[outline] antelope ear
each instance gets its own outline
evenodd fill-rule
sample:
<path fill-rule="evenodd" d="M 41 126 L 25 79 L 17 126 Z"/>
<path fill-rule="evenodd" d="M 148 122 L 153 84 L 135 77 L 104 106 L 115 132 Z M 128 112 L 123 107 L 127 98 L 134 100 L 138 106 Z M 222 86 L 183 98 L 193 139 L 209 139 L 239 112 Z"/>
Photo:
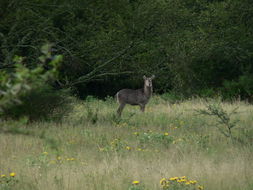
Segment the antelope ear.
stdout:
<path fill-rule="evenodd" d="M 152 74 L 151 79 L 154 79 L 155 77 L 155 75 L 153 75 Z"/>
<path fill-rule="evenodd" d="M 147 78 L 144 74 L 143 79 L 145 80 Z"/>

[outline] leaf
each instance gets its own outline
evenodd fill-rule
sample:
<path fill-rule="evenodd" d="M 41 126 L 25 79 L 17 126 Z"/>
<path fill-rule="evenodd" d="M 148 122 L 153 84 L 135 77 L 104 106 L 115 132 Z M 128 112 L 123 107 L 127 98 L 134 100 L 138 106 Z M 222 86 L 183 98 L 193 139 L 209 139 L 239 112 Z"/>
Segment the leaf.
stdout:
<path fill-rule="evenodd" d="M 46 44 L 41 47 L 41 52 L 46 55 L 49 53 L 52 45 L 50 44 Z"/>
<path fill-rule="evenodd" d="M 18 94 L 21 90 L 22 89 L 22 85 L 21 84 L 17 84 L 13 86 L 11 90 L 11 93 L 14 95 Z"/>
<path fill-rule="evenodd" d="M 17 63 L 21 63 L 23 61 L 23 57 L 19 56 L 16 55 L 13 59 L 14 62 Z"/>
<path fill-rule="evenodd" d="M 46 61 L 46 57 L 43 55 L 44 56 L 40 56 L 38 59 L 42 62 L 44 63 Z"/>

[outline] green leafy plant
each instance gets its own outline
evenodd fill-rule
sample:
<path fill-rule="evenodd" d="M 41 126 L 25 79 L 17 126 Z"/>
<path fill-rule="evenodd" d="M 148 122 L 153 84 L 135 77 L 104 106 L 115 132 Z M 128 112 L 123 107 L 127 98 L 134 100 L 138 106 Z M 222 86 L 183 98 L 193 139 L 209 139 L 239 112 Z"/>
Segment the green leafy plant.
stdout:
<path fill-rule="evenodd" d="M 107 146 L 106 146 L 102 148 L 100 148 L 100 151 L 107 151 L 105 152 L 112 151 L 117 151 L 126 150 L 127 144 L 126 142 L 118 138 L 113 139 Z"/>
<path fill-rule="evenodd" d="M 165 93 L 161 95 L 161 98 L 165 100 L 166 101 L 167 101 L 172 104 L 177 103 L 181 101 L 182 101 L 183 97 L 181 94 L 176 94 L 175 92 L 171 91 L 166 93 Z"/>
<path fill-rule="evenodd" d="M 164 133 L 157 133 L 150 131 L 147 132 L 138 134 L 137 137 L 138 138 L 141 145 L 144 145 L 148 143 L 151 144 L 164 144 L 166 146 L 170 145 L 170 143 L 171 145 L 174 139 L 170 134 L 166 132 Z"/>
<path fill-rule="evenodd" d="M 96 124 L 98 120 L 98 108 L 93 108 L 88 104 L 86 104 L 87 118 L 86 118 L 88 122 L 89 120 L 92 124 Z"/>
<path fill-rule="evenodd" d="M 231 119 L 231 115 L 238 113 L 235 111 L 239 108 L 236 108 L 229 113 L 222 108 L 220 104 L 208 104 L 207 106 L 206 104 L 206 109 L 203 109 L 197 110 L 198 113 L 204 115 L 212 116 L 216 118 L 217 118 L 217 124 L 215 125 L 224 136 L 231 138 L 233 138 L 232 129 L 235 128 L 238 122 L 237 120 L 233 120 Z"/>
<path fill-rule="evenodd" d="M 8 174 L 10 175 L 0 174 L 0 189 L 6 190 L 10 190 L 14 188 L 12 187 L 19 182 L 18 181 L 16 178 L 16 173 L 12 172 L 13 173 Z"/>
<path fill-rule="evenodd" d="M 252 74 L 246 74 L 239 77 L 238 80 L 232 81 L 225 80 L 223 83 L 223 87 L 221 89 L 224 98 L 229 99 L 241 98 L 242 99 L 247 99 L 250 101 L 252 101 L 253 85 L 253 78 Z"/>
<path fill-rule="evenodd" d="M 45 102 L 43 102 L 42 97 L 46 94 L 47 97 L 49 91 L 53 92 L 52 91 L 49 83 L 53 81 L 57 78 L 59 64 L 62 60 L 62 55 L 57 55 L 53 56 L 50 51 L 52 44 L 47 44 L 41 47 L 42 56 L 39 57 L 40 62 L 34 65 L 28 66 L 23 63 L 24 58 L 19 56 L 15 56 L 14 61 L 14 69 L 10 71 L 0 71 L 1 80 L 0 81 L 0 116 L 14 117 L 22 117 L 26 114 L 30 116 L 37 111 L 34 110 L 44 110 L 35 106 L 39 104 L 34 103 L 36 102 L 39 103 L 43 103 L 42 107 L 46 109 Z M 53 93 L 51 93 L 51 98 L 46 98 L 46 101 L 49 101 L 52 97 Z M 27 108 L 31 105 L 31 109 Z M 58 95 L 58 99 L 61 100 L 61 99 Z M 44 113 L 48 113 L 48 109 L 47 111 Z M 27 112 L 30 110 L 30 113 Z"/>

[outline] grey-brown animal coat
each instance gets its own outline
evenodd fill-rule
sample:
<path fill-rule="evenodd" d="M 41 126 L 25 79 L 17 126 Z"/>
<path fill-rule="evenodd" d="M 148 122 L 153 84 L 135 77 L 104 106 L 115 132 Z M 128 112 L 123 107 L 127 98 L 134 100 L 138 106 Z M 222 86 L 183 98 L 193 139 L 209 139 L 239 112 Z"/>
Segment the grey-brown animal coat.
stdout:
<path fill-rule="evenodd" d="M 123 89 L 116 93 L 118 94 L 114 95 L 116 96 L 117 101 L 120 105 L 117 111 L 118 115 L 120 116 L 126 104 L 135 105 L 139 105 L 142 112 L 146 111 L 145 110 L 145 106 L 148 102 L 152 94 L 153 90 L 152 81 L 155 77 L 153 74 L 152 77 L 148 78 L 144 75 L 143 77 L 144 81 L 144 87 L 140 89 L 135 90 L 131 89 Z"/>

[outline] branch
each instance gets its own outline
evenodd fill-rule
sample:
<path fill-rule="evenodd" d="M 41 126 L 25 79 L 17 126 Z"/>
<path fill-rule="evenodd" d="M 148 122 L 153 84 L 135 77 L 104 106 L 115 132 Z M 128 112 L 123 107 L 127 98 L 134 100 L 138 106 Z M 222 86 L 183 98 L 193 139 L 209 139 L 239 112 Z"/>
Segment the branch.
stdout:
<path fill-rule="evenodd" d="M 98 74 L 86 79 L 79 81 L 74 82 L 69 85 L 70 86 L 72 86 L 83 83 L 93 80 L 95 80 L 97 78 L 107 76 L 113 76 L 125 74 L 130 74 L 134 72 L 128 71 L 123 71 L 125 72 L 110 73 L 104 73 Z"/>
<path fill-rule="evenodd" d="M 113 61 L 125 54 L 129 49 L 133 47 L 133 43 L 130 44 L 130 45 L 115 56 L 107 61 L 103 63 L 97 67 L 89 73 L 84 76 L 79 77 L 77 80 L 69 84 L 69 86 L 73 86 L 77 84 L 83 83 L 89 81 L 94 78 L 109 75 L 118 75 L 116 74 L 118 73 L 107 73 L 97 74 L 97 72 L 98 72 L 103 68 Z M 128 71 L 124 71 L 126 72 L 119 72 L 118 74 L 119 74 L 131 73 Z"/>
<path fill-rule="evenodd" d="M 10 48 L 17 47 L 29 47 L 35 49 L 35 50 L 39 49 L 34 46 L 30 45 L 7 45 L 9 46 L 3 45 L 5 46 L 1 46 L 0 49 Z"/>

